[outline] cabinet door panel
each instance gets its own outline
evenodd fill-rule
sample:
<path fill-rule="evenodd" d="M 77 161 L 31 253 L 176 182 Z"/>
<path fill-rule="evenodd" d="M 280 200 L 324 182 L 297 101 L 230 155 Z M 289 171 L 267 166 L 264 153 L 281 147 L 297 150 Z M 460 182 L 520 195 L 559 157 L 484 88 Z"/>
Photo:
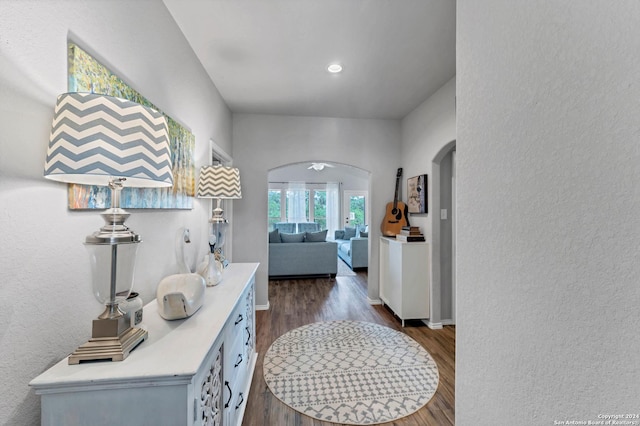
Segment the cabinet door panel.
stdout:
<path fill-rule="evenodd" d="M 196 377 L 196 387 L 195 391 L 196 399 L 196 413 L 195 424 L 205 426 L 219 426 L 223 425 L 223 416 L 222 401 L 223 391 L 222 387 L 223 373 L 223 351 L 222 346 L 218 345 L 207 358 L 202 369 Z"/>
<path fill-rule="evenodd" d="M 390 307 L 402 318 L 403 282 L 403 273 L 402 246 L 392 241 L 389 245 L 389 258 L 388 262 L 389 266 L 389 295 L 388 293 Z"/>
<path fill-rule="evenodd" d="M 255 352 L 255 305 L 254 288 L 253 283 L 248 287 L 245 299 L 245 311 L 247 320 L 245 326 L 244 341 L 243 343 L 247 361 L 246 366 L 249 370 L 251 366 L 251 360 Z"/>

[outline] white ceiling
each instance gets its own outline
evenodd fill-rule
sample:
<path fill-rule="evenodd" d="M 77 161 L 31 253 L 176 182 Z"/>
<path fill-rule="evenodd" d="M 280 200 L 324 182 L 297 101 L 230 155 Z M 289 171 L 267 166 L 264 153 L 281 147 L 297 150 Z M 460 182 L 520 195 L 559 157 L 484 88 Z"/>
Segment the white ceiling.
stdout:
<path fill-rule="evenodd" d="M 455 75 L 455 0 L 163 0 L 232 112 L 355 118 L 383 118 L 398 119 L 404 117 Z M 330 75 L 326 69 L 329 62 L 339 61 L 345 69 L 340 75 Z"/>

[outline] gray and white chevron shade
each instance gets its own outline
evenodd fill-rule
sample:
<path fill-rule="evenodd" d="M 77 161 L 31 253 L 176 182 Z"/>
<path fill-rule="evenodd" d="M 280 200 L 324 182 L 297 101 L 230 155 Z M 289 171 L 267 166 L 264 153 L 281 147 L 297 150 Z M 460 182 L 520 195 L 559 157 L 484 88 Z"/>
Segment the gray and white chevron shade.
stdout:
<path fill-rule="evenodd" d="M 239 169 L 230 167 L 220 166 L 205 166 L 201 168 L 200 172 L 197 196 L 201 198 L 237 199 L 242 198 L 241 191 L 241 187 Z"/>
<path fill-rule="evenodd" d="M 165 187 L 173 185 L 172 165 L 167 123 L 162 114 L 152 109 L 131 101 L 94 93 L 66 93 L 59 96 L 56 104 L 45 165 L 44 176 L 49 179 L 63 182 L 96 185 L 107 185 L 111 178 L 124 177 L 123 186 L 138 187 Z"/>

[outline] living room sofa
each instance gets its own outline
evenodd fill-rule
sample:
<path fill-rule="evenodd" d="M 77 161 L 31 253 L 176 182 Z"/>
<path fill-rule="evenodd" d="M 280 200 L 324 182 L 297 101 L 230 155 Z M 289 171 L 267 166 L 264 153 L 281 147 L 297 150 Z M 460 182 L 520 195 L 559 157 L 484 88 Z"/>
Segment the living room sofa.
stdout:
<path fill-rule="evenodd" d="M 294 233 L 315 232 L 320 231 L 320 225 L 315 222 L 301 222 L 297 223 L 291 222 L 278 222 L 274 224 L 274 229 L 278 229 L 282 233 Z"/>
<path fill-rule="evenodd" d="M 364 268 L 368 268 L 368 232 L 360 229 L 346 227 L 344 230 L 336 230 L 334 236 L 338 246 L 338 255 L 351 269 Z"/>
<path fill-rule="evenodd" d="M 338 243 L 326 240 L 326 231 L 297 233 L 280 233 L 277 229 L 269 233 L 268 278 L 283 277 L 292 277 L 318 275 L 328 275 L 333 279 L 337 273 L 337 251 Z"/>

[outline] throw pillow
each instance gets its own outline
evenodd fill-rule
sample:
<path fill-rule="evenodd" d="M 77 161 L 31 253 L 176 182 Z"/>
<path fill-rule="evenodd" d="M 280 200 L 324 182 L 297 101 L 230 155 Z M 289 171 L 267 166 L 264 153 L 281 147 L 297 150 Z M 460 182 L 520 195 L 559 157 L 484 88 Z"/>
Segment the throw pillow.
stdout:
<path fill-rule="evenodd" d="M 278 229 L 276 229 L 270 232 L 269 233 L 269 243 L 281 243 L 281 240 L 280 235 Z"/>
<path fill-rule="evenodd" d="M 280 233 L 280 235 L 282 243 L 293 243 L 304 242 L 305 233 Z"/>
<path fill-rule="evenodd" d="M 324 231 L 312 232 L 306 232 L 305 235 L 305 242 L 324 242 L 326 239 L 327 231 L 329 230 L 322 230 Z"/>
<path fill-rule="evenodd" d="M 353 228 L 349 227 L 345 227 L 344 232 L 344 236 L 343 238 L 347 240 L 356 236 L 356 229 L 354 226 Z"/>
<path fill-rule="evenodd" d="M 344 230 L 336 230 L 335 233 L 335 239 L 338 240 L 344 239 Z"/>

